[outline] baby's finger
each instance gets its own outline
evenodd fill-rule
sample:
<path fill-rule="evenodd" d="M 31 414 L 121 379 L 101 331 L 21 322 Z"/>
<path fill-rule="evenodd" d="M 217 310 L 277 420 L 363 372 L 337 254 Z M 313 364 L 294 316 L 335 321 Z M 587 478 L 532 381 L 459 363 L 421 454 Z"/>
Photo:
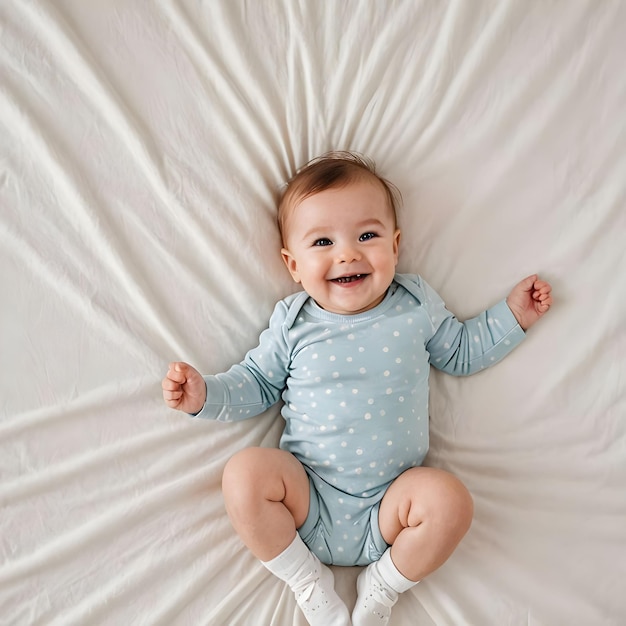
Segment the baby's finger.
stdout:
<path fill-rule="evenodd" d="M 177 381 L 171 379 L 168 374 L 162 381 L 162 387 L 164 391 L 181 391 L 181 383 Z"/>
<path fill-rule="evenodd" d="M 551 292 L 551 288 L 548 284 L 547 286 L 537 289 L 533 292 L 533 298 L 538 299 L 540 298 L 549 296 Z"/>
<path fill-rule="evenodd" d="M 547 311 L 551 307 L 552 303 L 552 297 L 548 294 L 541 294 L 538 300 L 538 306 L 539 310 L 543 313 Z"/>
<path fill-rule="evenodd" d="M 168 390 L 164 389 L 163 392 L 163 396 L 166 401 L 176 401 L 180 400 L 183 394 L 182 390 Z"/>
<path fill-rule="evenodd" d="M 535 281 L 534 286 L 535 290 L 546 291 L 550 292 L 552 288 L 551 285 L 547 282 L 542 280 L 539 280 Z"/>
<path fill-rule="evenodd" d="M 167 375 L 168 378 L 181 384 L 185 383 L 187 379 L 182 367 L 180 363 L 171 363 L 168 370 Z"/>

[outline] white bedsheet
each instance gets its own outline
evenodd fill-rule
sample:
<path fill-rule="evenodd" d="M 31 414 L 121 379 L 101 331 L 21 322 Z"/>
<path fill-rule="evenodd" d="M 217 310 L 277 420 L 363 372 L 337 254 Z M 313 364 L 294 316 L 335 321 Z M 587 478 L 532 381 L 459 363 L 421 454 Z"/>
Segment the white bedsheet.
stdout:
<path fill-rule="evenodd" d="M 538 271 L 554 285 L 555 307 L 502 365 L 468 379 L 432 376 L 431 449 L 427 463 L 456 472 L 474 494 L 476 511 L 472 529 L 448 563 L 401 598 L 390 624 L 497 626 L 618 626 L 626 623 L 626 276 L 626 2 L 618 0 L 532 1 L 223 0 L 4 0 L 0 9 L 0 623 L 8 625 L 304 625 L 291 593 L 244 549 L 224 516 L 220 474 L 228 457 L 245 445 L 275 445 L 282 429 L 278 410 L 237 426 L 202 422 L 165 408 L 159 382 L 170 360 L 188 360 L 207 373 L 223 370 L 254 346 L 276 300 L 296 289 L 281 263 L 274 198 L 295 167 L 331 148 L 366 152 L 403 192 L 401 271 L 420 272 L 462 319 L 501 299 L 522 276 Z M 357 568 L 335 569 L 339 592 L 352 604 Z"/>

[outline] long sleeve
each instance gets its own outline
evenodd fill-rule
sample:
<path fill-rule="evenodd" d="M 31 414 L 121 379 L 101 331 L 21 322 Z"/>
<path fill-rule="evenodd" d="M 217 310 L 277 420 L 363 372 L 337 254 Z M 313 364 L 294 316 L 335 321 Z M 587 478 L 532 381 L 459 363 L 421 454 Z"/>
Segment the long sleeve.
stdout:
<path fill-rule="evenodd" d="M 197 417 L 222 421 L 238 421 L 258 415 L 278 401 L 285 386 L 289 367 L 289 355 L 283 323 L 289 307 L 282 301 L 277 304 L 267 329 L 260 336 L 259 345 L 248 353 L 242 362 L 231 367 L 227 372 L 203 377 L 207 388 L 207 398 L 204 406 Z"/>
<path fill-rule="evenodd" d="M 423 279 L 421 284 L 425 294 L 425 303 L 432 323 L 433 333 L 426 345 L 433 366 L 452 375 L 461 376 L 473 374 L 499 362 L 524 339 L 525 334 L 504 300 L 474 318 L 461 322 L 447 309 L 439 296 Z"/>

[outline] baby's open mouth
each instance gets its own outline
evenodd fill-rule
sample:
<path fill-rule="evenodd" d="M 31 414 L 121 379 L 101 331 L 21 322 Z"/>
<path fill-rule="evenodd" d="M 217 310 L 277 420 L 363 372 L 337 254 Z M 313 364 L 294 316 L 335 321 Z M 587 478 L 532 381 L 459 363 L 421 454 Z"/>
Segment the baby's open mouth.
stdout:
<path fill-rule="evenodd" d="M 349 276 L 345 276 L 333 279 L 332 278 L 332 282 L 336 282 L 342 284 L 350 283 L 364 278 L 368 275 L 366 274 L 354 274 L 356 275 Z"/>

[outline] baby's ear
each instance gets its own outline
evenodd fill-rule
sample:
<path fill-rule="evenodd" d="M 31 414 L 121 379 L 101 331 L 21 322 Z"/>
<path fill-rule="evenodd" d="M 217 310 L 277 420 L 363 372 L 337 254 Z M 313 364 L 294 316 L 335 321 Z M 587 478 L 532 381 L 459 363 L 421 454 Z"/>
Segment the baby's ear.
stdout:
<path fill-rule="evenodd" d="M 289 250 L 284 247 L 281 251 L 281 255 L 284 262 L 293 279 L 297 283 L 301 282 L 298 271 L 297 267 L 297 263 L 295 258 Z"/>
<path fill-rule="evenodd" d="M 394 234 L 394 252 L 396 265 L 398 263 L 399 253 L 399 247 L 401 236 L 401 232 L 398 228 Z"/>

